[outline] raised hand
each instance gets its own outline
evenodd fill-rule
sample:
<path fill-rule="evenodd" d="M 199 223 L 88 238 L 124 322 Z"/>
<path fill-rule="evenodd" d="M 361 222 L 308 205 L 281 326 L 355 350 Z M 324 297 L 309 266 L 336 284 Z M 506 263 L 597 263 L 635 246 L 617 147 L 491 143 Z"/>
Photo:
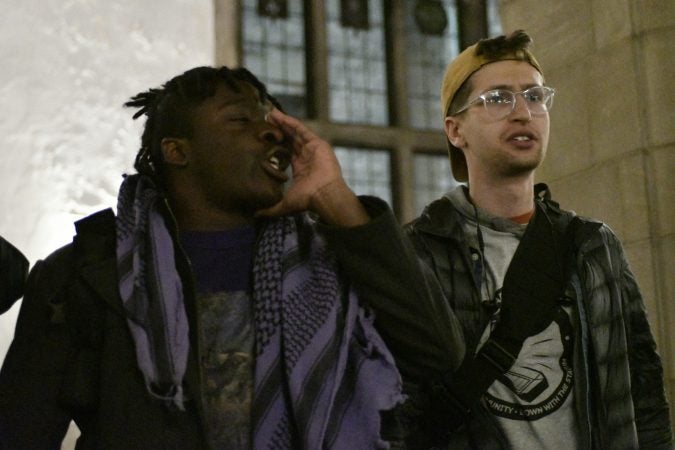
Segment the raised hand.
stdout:
<path fill-rule="evenodd" d="M 353 226 L 366 223 L 369 219 L 361 204 L 344 180 L 339 163 L 330 144 L 315 134 L 300 121 L 274 108 L 267 116 L 267 121 L 280 128 L 293 148 L 291 163 L 293 180 L 282 200 L 274 206 L 258 212 L 259 215 L 273 216 L 305 211 L 315 212 L 327 223 L 343 226 Z"/>

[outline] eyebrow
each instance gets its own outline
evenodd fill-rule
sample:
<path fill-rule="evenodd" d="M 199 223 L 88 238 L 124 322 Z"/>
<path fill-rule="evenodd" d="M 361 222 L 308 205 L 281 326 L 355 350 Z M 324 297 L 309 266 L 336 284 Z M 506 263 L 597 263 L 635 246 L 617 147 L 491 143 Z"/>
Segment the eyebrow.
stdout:
<path fill-rule="evenodd" d="M 493 90 L 503 89 L 504 90 L 508 90 L 512 91 L 514 89 L 513 86 L 504 84 L 499 84 L 501 85 L 494 85 L 490 87 L 483 91 L 483 92 L 487 92 Z M 530 83 L 523 86 L 525 87 L 521 90 L 526 90 L 532 87 L 540 87 L 545 86 L 542 84 L 534 83 Z"/>
<path fill-rule="evenodd" d="M 244 105 L 250 100 L 245 97 L 239 97 L 234 99 L 221 102 L 218 106 L 218 110 L 226 109 L 227 107 Z"/>

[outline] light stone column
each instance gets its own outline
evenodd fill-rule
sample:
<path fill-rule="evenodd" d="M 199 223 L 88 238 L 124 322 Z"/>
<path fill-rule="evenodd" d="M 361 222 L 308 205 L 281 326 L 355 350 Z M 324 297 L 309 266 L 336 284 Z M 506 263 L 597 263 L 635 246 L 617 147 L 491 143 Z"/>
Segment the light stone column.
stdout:
<path fill-rule="evenodd" d="M 539 179 L 548 183 L 556 199 L 566 208 L 605 221 L 623 242 L 631 266 L 638 279 L 645 301 L 649 318 L 663 361 L 671 409 L 675 406 L 675 265 L 675 90 L 673 84 L 675 69 L 675 3 L 670 0 L 504 0 L 500 6 L 505 33 L 522 27 L 533 36 L 535 53 L 544 69 L 546 82 L 557 89 L 554 107 L 551 114 L 552 126 L 548 157 L 538 174 Z"/>

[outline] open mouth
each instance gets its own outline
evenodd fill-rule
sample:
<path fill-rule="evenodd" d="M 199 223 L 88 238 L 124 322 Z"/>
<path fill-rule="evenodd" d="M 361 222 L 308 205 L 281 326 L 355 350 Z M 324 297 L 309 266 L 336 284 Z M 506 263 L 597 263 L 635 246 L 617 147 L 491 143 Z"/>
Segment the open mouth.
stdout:
<path fill-rule="evenodd" d="M 275 148 L 267 154 L 266 165 L 271 174 L 277 178 L 287 178 L 285 173 L 291 162 L 291 153 L 289 149 L 280 146 Z"/>
<path fill-rule="evenodd" d="M 528 142 L 533 141 L 535 140 L 535 136 L 530 132 L 526 131 L 519 131 L 511 134 L 508 138 L 508 140 L 517 142 L 518 143 L 524 143 Z"/>
<path fill-rule="evenodd" d="M 268 159 L 268 163 L 275 169 L 281 171 L 285 171 L 290 164 L 290 151 L 287 149 L 282 147 L 278 147 L 269 155 Z"/>

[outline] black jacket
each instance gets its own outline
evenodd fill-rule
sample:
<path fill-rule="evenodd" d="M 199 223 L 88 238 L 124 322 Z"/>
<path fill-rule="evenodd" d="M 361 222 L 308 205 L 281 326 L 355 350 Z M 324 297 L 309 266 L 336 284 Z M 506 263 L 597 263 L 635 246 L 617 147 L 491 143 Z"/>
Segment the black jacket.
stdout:
<path fill-rule="evenodd" d="M 574 253 L 565 291 L 574 306 L 580 325 L 576 332 L 574 358 L 576 409 L 583 434 L 581 443 L 584 448 L 670 448 L 672 437 L 667 400 L 665 396 L 662 364 L 647 320 L 644 302 L 618 239 L 605 224 L 581 218 L 574 234 Z M 420 218 L 407 225 L 407 230 L 420 257 L 436 274 L 464 333 L 467 355 L 474 352 L 492 313 L 480 302 L 479 280 L 475 279 L 471 257 L 462 227 L 462 217 L 446 197 L 430 204 Z M 504 448 L 506 443 L 484 407 L 473 412 L 466 426 L 453 435 L 454 448 Z M 572 213 L 560 210 L 556 203 L 543 197 L 537 199 L 550 213 L 572 217 Z"/>
<path fill-rule="evenodd" d="M 191 449 L 205 447 L 198 403 L 187 402 L 185 411 L 170 409 L 147 393 L 141 373 L 137 367 L 134 346 L 119 299 L 115 249 L 115 233 L 112 212 L 108 210 L 78 223 L 78 234 L 73 242 L 36 264 L 30 275 L 14 338 L 0 373 L 0 449 L 58 449 L 70 421 L 74 420 L 81 431 L 78 448 L 124 448 Z M 362 198 L 373 220 L 364 226 L 348 229 L 321 227 L 321 231 L 335 250 L 344 273 L 357 287 L 359 294 L 375 311 L 377 325 L 405 377 L 418 376 L 455 367 L 463 357 L 463 345 L 458 327 L 447 326 L 455 322 L 443 298 L 432 299 L 441 290 L 417 262 L 412 247 L 403 235 L 388 207 L 376 199 Z M 196 361 L 192 350 L 186 376 L 186 392 L 199 392 Z M 187 261 L 179 256 L 176 267 L 186 277 Z M 186 308 L 191 308 L 186 295 Z"/>
<path fill-rule="evenodd" d="M 4 238 L 0 237 L 0 314 L 8 310 L 23 294 L 25 284 L 28 272 L 29 265 L 28 261 L 21 252 Z"/>

